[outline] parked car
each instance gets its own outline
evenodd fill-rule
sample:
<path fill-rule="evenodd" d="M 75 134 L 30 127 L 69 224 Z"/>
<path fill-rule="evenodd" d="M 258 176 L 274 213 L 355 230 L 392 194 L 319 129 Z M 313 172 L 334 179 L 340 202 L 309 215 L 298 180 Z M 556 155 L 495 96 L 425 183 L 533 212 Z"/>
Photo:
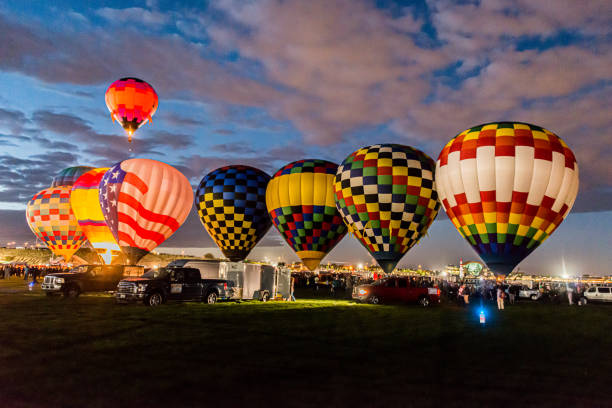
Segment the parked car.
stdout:
<path fill-rule="evenodd" d="M 521 286 L 518 293 L 518 297 L 521 298 L 534 300 L 538 300 L 541 296 L 539 289 L 531 289 L 526 286 Z"/>
<path fill-rule="evenodd" d="M 133 277 L 121 280 L 118 284 L 115 296 L 117 303 L 124 303 L 141 301 L 150 306 L 156 306 L 169 301 L 204 301 L 208 303 L 215 303 L 219 300 L 227 300 L 233 297 L 234 290 L 232 282 L 220 279 L 201 279 L 200 270 L 195 268 L 163 268 L 158 270 L 152 270 L 138 277 Z"/>
<path fill-rule="evenodd" d="M 588 302 L 612 302 L 612 287 L 608 286 L 602 286 L 596 287 L 594 286 L 585 291 L 583 295 L 582 302 L 584 305 Z"/>
<path fill-rule="evenodd" d="M 62 294 L 66 297 L 76 297 L 85 292 L 93 292 L 114 291 L 119 281 L 125 277 L 142 275 L 145 267 L 136 265 L 132 266 L 120 265 L 83 265 L 74 268 L 68 272 L 62 273 L 54 273 L 46 275 L 41 286 L 43 290 L 49 296 L 56 294 Z"/>
<path fill-rule="evenodd" d="M 376 304 L 386 302 L 396 302 L 417 303 L 425 307 L 440 302 L 440 290 L 436 287 L 431 286 L 427 287 L 414 286 L 409 278 L 401 277 L 390 277 L 375 281 L 372 284 L 360 285 L 354 288 L 352 296 L 354 300 Z"/>

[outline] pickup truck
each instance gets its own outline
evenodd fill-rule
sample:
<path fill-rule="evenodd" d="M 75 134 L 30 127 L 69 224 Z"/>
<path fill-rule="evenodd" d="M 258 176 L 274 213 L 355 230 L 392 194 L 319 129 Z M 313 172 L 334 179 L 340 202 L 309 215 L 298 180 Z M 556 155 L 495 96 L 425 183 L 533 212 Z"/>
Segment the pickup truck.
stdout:
<path fill-rule="evenodd" d="M 144 271 L 144 267 L 140 266 L 110 265 L 81 265 L 65 273 L 55 273 L 46 275 L 41 286 L 42 290 L 49 296 L 56 294 L 61 294 L 65 297 L 78 297 L 81 293 L 88 292 L 96 292 L 111 291 L 115 290 L 119 281 L 125 277 L 142 275 Z"/>
<path fill-rule="evenodd" d="M 203 301 L 210 304 L 215 303 L 219 300 L 227 300 L 233 298 L 233 282 L 221 279 L 201 279 L 200 270 L 195 268 L 162 268 L 158 270 L 152 270 L 138 277 L 134 277 L 121 280 L 118 284 L 115 296 L 117 303 L 124 303 L 140 301 L 149 306 L 157 306 L 168 301 Z"/>
<path fill-rule="evenodd" d="M 353 290 L 352 296 L 354 300 L 376 304 L 386 302 L 391 303 L 396 302 L 417 303 L 425 307 L 440 302 L 440 290 L 436 287 L 423 287 L 414 285 L 410 279 L 405 277 L 388 277 L 376 281 L 370 284 L 356 286 Z"/>

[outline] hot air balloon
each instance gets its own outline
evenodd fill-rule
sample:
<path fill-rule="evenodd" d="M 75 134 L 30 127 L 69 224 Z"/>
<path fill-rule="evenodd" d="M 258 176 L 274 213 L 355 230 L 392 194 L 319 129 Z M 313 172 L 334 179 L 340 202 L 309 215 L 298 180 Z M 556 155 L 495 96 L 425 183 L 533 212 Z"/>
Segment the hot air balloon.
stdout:
<path fill-rule="evenodd" d="M 500 122 L 480 125 L 461 132 L 446 145 L 440 154 L 436 167 L 438 191 L 445 211 L 462 236 L 466 239 L 493 272 L 506 275 L 545 240 L 559 225 L 571 209 L 578 191 L 578 168 L 574 155 L 567 145 L 555 134 L 538 126 L 517 122 Z"/>
<path fill-rule="evenodd" d="M 436 217 L 439 207 L 434 179 L 434 161 L 424 153 L 412 147 L 394 144 L 379 144 L 362 148 L 349 155 L 338 168 L 334 185 L 336 205 L 350 231 L 370 253 L 386 273 L 391 273 L 404 254 L 420 240 Z"/>
<path fill-rule="evenodd" d="M 275 226 L 289 245 L 311 271 L 315 270 L 325 255 L 342 239 L 346 232 L 346 227 L 335 207 L 333 189 L 333 182 L 336 171 L 337 165 L 327 161 L 315 159 L 311 160 L 302 160 L 290 163 L 278 170 L 268 184 L 266 192 L 266 201 L 267 209 Z"/>
<path fill-rule="evenodd" d="M 271 221 L 266 209 L 265 195 L 270 176 L 258 169 L 242 165 L 233 165 L 214 170 L 203 178 L 196 191 L 196 200 L 195 204 L 202 223 L 208 232 L 227 258 L 234 262 L 244 260 L 252 249 L 271 227 Z"/>
<path fill-rule="evenodd" d="M 111 231 L 108 227 L 104 218 L 100 204 L 98 187 L 103 176 L 109 168 L 98 168 L 90 171 L 79 177 L 72 187 L 72 192 L 70 196 L 70 204 L 80 227 L 87 238 L 93 247 L 103 260 L 105 264 L 110 264 L 113 260 L 117 261 L 121 255 L 121 250 Z"/>
<path fill-rule="evenodd" d="M 175 168 L 165 163 L 148 159 L 128 159 L 113 166 L 103 175 L 99 188 L 99 197 L 105 221 L 129 262 L 135 264 L 144 256 L 167 239 L 180 227 L 187 217 L 193 202 L 193 191 L 187 178 Z"/>
<path fill-rule="evenodd" d="M 157 94 L 151 85 L 140 79 L 136 78 L 126 77 L 118 80 L 112 83 L 107 90 L 105 96 L 106 105 L 111 113 L 111 117 L 113 121 L 117 120 L 127 132 L 128 136 L 128 141 L 131 142 L 133 133 L 148 121 L 152 123 L 152 117 L 156 111 L 158 106 L 158 98 Z"/>
<path fill-rule="evenodd" d="M 73 255 L 86 240 L 86 238 L 77 221 L 71 209 L 70 202 L 71 187 L 61 186 L 59 187 L 52 187 L 39 192 L 28 202 L 26 212 L 26 218 L 29 226 L 36 236 L 43 241 L 48 248 L 57 256 L 62 256 L 66 262 L 70 261 Z"/>
<path fill-rule="evenodd" d="M 52 182 L 51 187 L 64 186 L 72 186 L 80 176 L 95 168 L 87 166 L 75 166 L 66 168 L 61 171 L 54 177 Z"/>

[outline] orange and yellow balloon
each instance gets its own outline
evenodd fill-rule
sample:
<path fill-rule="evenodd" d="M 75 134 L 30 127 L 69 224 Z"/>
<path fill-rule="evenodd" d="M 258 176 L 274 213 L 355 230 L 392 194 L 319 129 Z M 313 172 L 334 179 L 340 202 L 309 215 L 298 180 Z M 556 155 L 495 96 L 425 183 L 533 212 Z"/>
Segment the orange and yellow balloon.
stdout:
<path fill-rule="evenodd" d="M 158 98 L 157 94 L 151 85 L 141 79 L 130 77 L 126 77 L 118 80 L 112 83 L 107 90 L 105 96 L 106 105 L 111 113 L 111 117 L 113 121 L 117 120 L 122 126 L 128 134 L 128 141 L 131 142 L 133 133 L 144 124 L 148 122 L 152 122 L 152 117 L 156 112 L 158 105 Z"/>
<path fill-rule="evenodd" d="M 93 247 L 103 260 L 105 264 L 117 263 L 121 256 L 121 251 L 111 231 L 108 227 L 103 215 L 99 200 L 99 186 L 101 179 L 109 168 L 98 168 L 90 171 L 79 177 L 72 187 L 72 192 L 70 196 L 70 204 L 80 227 L 87 238 Z"/>

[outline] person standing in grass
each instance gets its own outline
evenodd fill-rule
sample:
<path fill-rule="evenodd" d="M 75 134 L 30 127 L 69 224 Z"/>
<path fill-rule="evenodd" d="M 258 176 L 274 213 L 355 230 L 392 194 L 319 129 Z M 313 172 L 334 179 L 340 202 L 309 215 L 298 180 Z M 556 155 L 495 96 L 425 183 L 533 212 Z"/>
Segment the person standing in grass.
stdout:
<path fill-rule="evenodd" d="M 463 292 L 463 297 L 464 303 L 465 305 L 469 305 L 470 287 L 467 285 L 465 285 Z"/>
<path fill-rule="evenodd" d="M 292 276 L 290 282 L 290 295 L 287 301 L 291 301 L 295 302 L 296 300 L 294 295 L 295 283 L 295 277 Z"/>
<path fill-rule="evenodd" d="M 501 285 L 497 287 L 497 302 L 498 310 L 504 310 L 504 298 L 505 294 L 501 286 Z"/>

